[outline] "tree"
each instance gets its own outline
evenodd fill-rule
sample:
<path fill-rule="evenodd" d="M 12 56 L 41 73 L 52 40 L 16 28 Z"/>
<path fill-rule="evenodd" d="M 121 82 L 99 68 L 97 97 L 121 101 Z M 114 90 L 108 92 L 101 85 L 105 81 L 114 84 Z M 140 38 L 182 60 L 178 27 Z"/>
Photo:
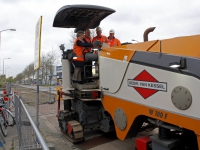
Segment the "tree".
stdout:
<path fill-rule="evenodd" d="M 53 50 L 47 53 L 48 54 L 43 53 L 41 58 L 41 62 L 40 73 L 41 79 L 45 81 L 45 84 L 47 84 L 48 77 L 50 74 L 53 75 L 55 67 L 54 67 L 57 63 L 57 58 L 58 56 L 55 50 L 51 49 Z"/>
<path fill-rule="evenodd" d="M 0 75 L 0 87 L 4 87 L 4 86 L 6 83 L 6 76 L 4 75 Z"/>
<path fill-rule="evenodd" d="M 23 70 L 22 74 L 23 73 L 24 78 L 22 79 L 24 79 L 24 83 L 27 83 L 25 82 L 29 81 L 29 79 L 30 75 L 28 66 Z"/>
<path fill-rule="evenodd" d="M 45 70 L 46 62 L 46 57 L 44 53 L 42 53 L 41 61 L 40 64 L 41 62 L 40 67 L 40 73 L 39 73 L 43 82 L 44 79 L 46 84 L 46 78 L 45 80 L 46 75 L 45 77 L 46 68 Z"/>
<path fill-rule="evenodd" d="M 7 82 L 12 83 L 14 82 L 14 80 L 12 76 L 11 76 L 7 78 Z"/>
<path fill-rule="evenodd" d="M 72 31 L 68 34 L 70 34 L 70 38 L 69 41 L 72 46 L 74 45 L 74 42 L 76 38 L 76 33 L 73 32 L 75 31 Z"/>
<path fill-rule="evenodd" d="M 31 77 L 33 82 L 34 81 L 35 73 L 36 73 L 36 70 L 34 70 L 34 62 L 33 62 L 28 65 L 28 75 L 29 75 L 29 77 Z M 32 76 L 32 77 L 31 77 Z"/>
<path fill-rule="evenodd" d="M 41 59 L 41 63 L 39 71 L 40 78 L 41 78 L 43 82 L 44 80 L 46 85 L 47 83 L 48 77 L 51 73 L 52 76 L 54 73 L 55 66 L 54 68 L 54 66 L 58 63 L 57 60 L 58 56 L 55 50 L 51 49 L 53 50 L 49 52 L 45 54 L 45 53 L 42 54 Z M 22 72 L 15 77 L 14 80 L 16 83 L 17 81 L 22 82 L 22 79 L 25 84 L 25 81 L 29 83 L 31 83 L 30 81 L 31 77 L 34 81 L 34 75 L 35 77 L 36 70 L 34 70 L 34 64 L 33 62 L 31 63 L 24 68 L 23 72 Z"/>
<path fill-rule="evenodd" d="M 22 73 L 20 73 L 14 78 L 14 82 L 18 82 L 17 81 L 21 82 L 24 77 Z"/>

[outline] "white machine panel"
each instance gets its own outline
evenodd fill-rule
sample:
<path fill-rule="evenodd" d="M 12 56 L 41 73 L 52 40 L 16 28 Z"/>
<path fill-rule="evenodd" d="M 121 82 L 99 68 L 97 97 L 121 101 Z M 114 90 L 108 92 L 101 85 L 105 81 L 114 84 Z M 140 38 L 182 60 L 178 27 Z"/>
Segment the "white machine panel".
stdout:
<path fill-rule="evenodd" d="M 105 93 L 105 94 L 125 100 L 136 103 L 151 107 L 168 111 L 178 114 L 191 117 L 200 119 L 200 108 L 199 110 L 200 102 L 200 91 L 199 93 L 200 85 L 200 80 L 194 77 L 173 72 L 155 68 L 145 66 L 132 63 L 130 63 L 125 76 L 122 84 L 119 90 L 114 94 Z M 190 92 L 192 96 L 192 104 L 188 109 L 184 110 L 179 109 L 175 107 L 173 103 L 171 98 L 171 94 L 175 87 L 180 86 L 187 88 Z"/>
<path fill-rule="evenodd" d="M 100 67 L 100 87 L 104 88 L 105 89 L 109 89 L 104 92 L 112 93 L 116 93 L 119 88 L 121 84 L 127 68 L 128 64 L 129 63 L 125 61 L 121 61 L 109 58 L 103 57 L 99 57 Z"/>

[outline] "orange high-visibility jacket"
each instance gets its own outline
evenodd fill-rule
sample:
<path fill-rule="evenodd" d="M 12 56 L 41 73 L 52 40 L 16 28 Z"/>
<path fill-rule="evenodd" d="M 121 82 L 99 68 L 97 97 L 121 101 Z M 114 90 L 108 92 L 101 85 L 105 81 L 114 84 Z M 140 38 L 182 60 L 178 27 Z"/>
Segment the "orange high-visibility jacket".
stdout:
<path fill-rule="evenodd" d="M 92 42 L 91 38 L 85 36 L 85 38 L 84 36 L 85 40 L 89 43 L 93 43 Z M 86 51 L 84 49 L 84 52 L 89 52 L 91 51 L 91 48 L 90 47 L 86 48 L 88 50 Z"/>
<path fill-rule="evenodd" d="M 107 37 L 102 35 L 101 37 L 96 36 L 92 39 L 92 43 L 97 40 L 101 41 L 99 42 L 110 44 L 107 42 L 109 42 L 107 38 Z"/>
<path fill-rule="evenodd" d="M 81 46 L 79 46 L 78 47 L 77 42 L 79 39 L 77 38 L 74 43 L 73 48 L 73 52 L 76 53 L 77 59 L 73 59 L 73 61 L 84 61 L 84 58 L 83 51 L 85 48 Z"/>
<path fill-rule="evenodd" d="M 111 40 L 112 39 L 108 39 L 109 41 L 110 47 L 117 46 L 121 45 L 120 40 L 116 39 L 118 38 L 114 38 Z"/>

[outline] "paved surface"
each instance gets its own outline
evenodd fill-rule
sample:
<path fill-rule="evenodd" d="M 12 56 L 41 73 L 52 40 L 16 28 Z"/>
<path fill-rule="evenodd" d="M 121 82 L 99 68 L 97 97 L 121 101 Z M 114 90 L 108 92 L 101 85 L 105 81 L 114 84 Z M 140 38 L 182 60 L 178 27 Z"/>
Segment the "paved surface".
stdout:
<path fill-rule="evenodd" d="M 54 85 L 50 86 L 39 86 L 39 90 L 41 91 L 45 91 L 49 92 L 49 88 L 51 87 L 52 92 L 55 93 L 56 93 L 56 86 L 52 86 Z M 36 85 L 21 85 L 19 86 L 33 89 L 35 89 L 36 91 L 37 87 Z"/>
<path fill-rule="evenodd" d="M 39 116 L 40 127 L 39 125 L 40 132 L 46 142 L 54 145 L 56 150 L 103 150 L 107 149 L 112 150 L 125 150 L 134 149 L 135 147 L 135 138 L 124 140 L 126 141 L 121 141 L 117 139 L 116 135 L 113 133 L 106 134 L 98 130 L 91 130 L 85 131 L 85 135 L 86 141 L 78 144 L 73 144 L 66 139 L 62 134 L 58 126 L 58 122 L 56 116 L 56 111 L 54 111 L 50 113 L 48 112 L 57 107 L 57 102 L 53 103 L 55 104 L 51 104 L 50 109 L 45 109 L 45 107 L 50 107 L 47 105 L 41 105 L 40 104 L 39 109 L 40 118 Z M 17 133 L 16 130 L 16 126 L 12 127 L 8 127 L 8 136 L 5 138 L 6 142 L 5 147 L 6 145 L 6 150 L 13 150 L 14 148 L 14 141 L 16 142 Z M 26 105 L 26 107 L 33 119 L 35 121 L 35 117 L 36 111 L 34 107 Z M 137 136 L 142 136 L 147 134 L 146 132 L 142 132 Z"/>
<path fill-rule="evenodd" d="M 89 150 L 87 149 L 96 150 L 108 149 L 113 150 L 119 150 L 123 149 L 126 150 L 134 148 L 134 140 L 132 139 L 127 140 L 123 141 L 123 142 L 117 139 L 115 134 L 114 133 L 106 134 L 98 130 L 92 130 L 94 131 L 89 130 L 85 132 L 85 135 L 86 141 L 75 145 L 68 141 L 62 134 L 59 129 L 57 119 L 55 114 L 50 114 L 52 115 L 41 115 L 39 119 L 40 124 L 39 128 L 41 134 L 46 142 L 54 145 L 56 150 L 65 150 L 63 149 L 70 150 L 79 150 L 77 149 L 84 150 Z M 5 146 L 7 150 L 14 149 L 14 140 L 16 142 L 15 138 L 17 137 L 16 126 L 12 127 L 8 127 L 8 134 L 6 138 L 5 137 L 6 142 Z M 30 114 L 34 109 L 32 106 L 27 106 L 25 107 L 29 110 L 27 111 L 31 110 Z M 33 115 L 33 120 L 35 120 L 35 118 Z M 15 146 L 18 146 L 18 142 L 17 144 Z M 23 137 L 24 133 L 22 133 Z"/>
<path fill-rule="evenodd" d="M 7 129 L 8 133 L 7 131 L 7 135 L 4 139 L 6 143 L 4 145 L 6 149 L 7 150 L 13 150 L 14 148 L 14 140 L 17 136 L 17 133 L 16 126 L 8 126 Z"/>

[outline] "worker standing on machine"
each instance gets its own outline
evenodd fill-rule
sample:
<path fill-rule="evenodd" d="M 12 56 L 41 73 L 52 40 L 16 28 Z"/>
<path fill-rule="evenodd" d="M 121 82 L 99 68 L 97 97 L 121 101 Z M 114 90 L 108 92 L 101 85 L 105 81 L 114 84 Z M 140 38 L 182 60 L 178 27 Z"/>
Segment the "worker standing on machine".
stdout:
<path fill-rule="evenodd" d="M 117 46 L 121 45 L 121 43 L 119 39 L 115 38 L 114 33 L 115 35 L 115 32 L 112 28 L 109 32 L 109 37 L 108 38 L 110 46 L 111 47 Z"/>
<path fill-rule="evenodd" d="M 96 36 L 92 39 L 92 43 L 94 43 L 96 41 L 100 41 L 102 44 L 105 43 L 109 45 L 109 42 L 106 36 L 102 35 L 102 30 L 99 26 L 98 28 L 97 26 L 96 31 L 97 36 Z"/>
<path fill-rule="evenodd" d="M 85 62 L 86 68 L 87 69 L 86 76 L 88 77 L 92 77 L 92 62 Z M 87 42 L 92 44 L 91 33 L 89 29 L 86 29 L 85 32 L 85 37 L 84 38 Z M 87 52 L 92 52 L 92 48 L 91 47 L 87 47 Z"/>
<path fill-rule="evenodd" d="M 81 83 L 81 74 L 82 68 L 83 68 L 85 64 L 84 61 L 84 57 L 85 53 L 89 52 L 88 51 L 87 48 L 89 48 L 93 47 L 93 44 L 87 42 L 84 37 L 85 37 L 84 32 L 82 31 L 78 31 L 76 35 L 77 37 L 77 38 L 74 43 L 73 50 L 73 51 L 76 55 L 76 59 L 73 59 L 73 63 L 75 66 L 74 74 L 73 78 L 73 82 L 80 83 Z"/>
<path fill-rule="evenodd" d="M 90 30 L 88 29 L 85 30 L 85 35 L 84 39 L 89 43 L 92 43 L 91 34 Z M 91 51 L 91 48 L 86 48 L 90 51 Z"/>

